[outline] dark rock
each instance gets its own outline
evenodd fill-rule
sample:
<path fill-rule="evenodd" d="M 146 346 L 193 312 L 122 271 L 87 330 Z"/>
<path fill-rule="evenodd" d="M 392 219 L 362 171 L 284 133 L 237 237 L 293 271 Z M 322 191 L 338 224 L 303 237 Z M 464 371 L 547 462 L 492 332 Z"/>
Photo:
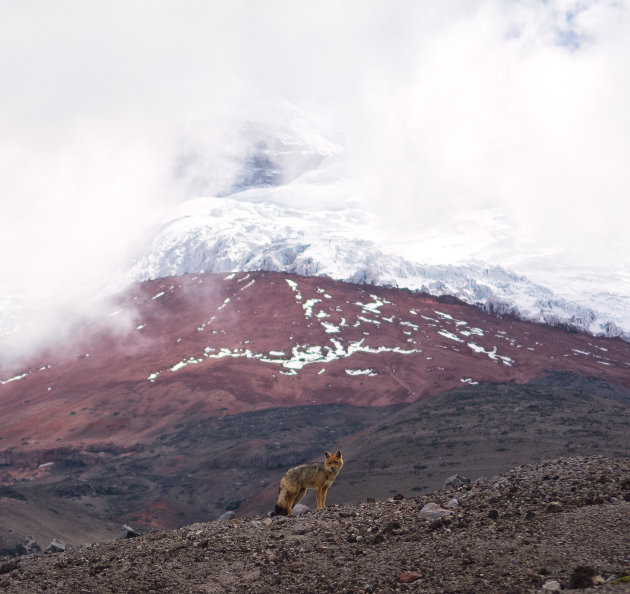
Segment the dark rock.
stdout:
<path fill-rule="evenodd" d="M 561 503 L 557 501 L 556 501 L 549 503 L 545 508 L 545 512 L 550 513 L 557 513 L 562 511 L 563 507 Z"/>
<path fill-rule="evenodd" d="M 2 563 L 0 563 L 0 575 L 2 575 L 10 572 L 18 568 L 19 564 L 19 560 L 12 560 Z"/>
<path fill-rule="evenodd" d="M 585 566 L 578 566 L 573 571 L 570 577 L 570 588 L 577 589 L 587 588 L 593 585 L 593 579 L 598 573 L 595 569 Z"/>
<path fill-rule="evenodd" d="M 468 478 L 458 475 L 452 475 L 446 479 L 444 485 L 444 489 L 448 490 L 449 489 L 456 489 L 465 485 L 468 485 L 472 482 Z"/>
<path fill-rule="evenodd" d="M 125 539 L 134 538 L 139 536 L 139 533 L 135 530 L 127 525 L 123 525 L 122 528 L 122 538 Z"/>
<path fill-rule="evenodd" d="M 400 494 L 402 493 L 397 493 L 399 494 L 394 495 L 393 499 L 398 501 L 401 500 L 405 499 L 404 495 Z"/>

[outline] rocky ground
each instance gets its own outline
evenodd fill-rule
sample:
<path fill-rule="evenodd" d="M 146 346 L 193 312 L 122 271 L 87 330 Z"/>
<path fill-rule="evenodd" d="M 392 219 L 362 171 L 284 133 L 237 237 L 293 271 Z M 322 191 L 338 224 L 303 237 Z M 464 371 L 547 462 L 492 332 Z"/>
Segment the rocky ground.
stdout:
<path fill-rule="evenodd" d="M 255 516 L 195 525 L 172 531 L 155 531 L 135 538 L 0 561 L 0 591 L 15 593 L 54 592 L 75 593 L 146 592 L 209 593 L 217 592 L 485 592 L 490 593 L 580 590 L 587 592 L 630 592 L 630 458 L 574 457 L 517 467 L 505 474 L 420 497 L 398 497 L 350 506 L 332 506 L 290 518 Z"/>

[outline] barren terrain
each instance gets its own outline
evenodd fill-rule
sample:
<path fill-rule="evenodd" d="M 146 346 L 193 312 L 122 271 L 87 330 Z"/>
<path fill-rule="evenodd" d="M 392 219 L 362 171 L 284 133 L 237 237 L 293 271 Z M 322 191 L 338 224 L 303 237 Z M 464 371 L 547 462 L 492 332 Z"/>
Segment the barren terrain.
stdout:
<path fill-rule="evenodd" d="M 396 497 L 370 503 L 331 506 L 295 517 L 252 516 L 220 522 L 194 524 L 174 531 L 157 531 L 135 538 L 0 562 L 0 591 L 23 594 L 39 592 L 81 592 L 85 593 L 138 592 L 218 593 L 223 592 L 426 592 L 491 593 L 551 591 L 630 592 L 630 459 L 573 457 L 517 467 L 504 474 L 479 480 L 459 488 L 411 498 Z M 432 513 L 426 512 L 428 502 L 434 504 Z"/>

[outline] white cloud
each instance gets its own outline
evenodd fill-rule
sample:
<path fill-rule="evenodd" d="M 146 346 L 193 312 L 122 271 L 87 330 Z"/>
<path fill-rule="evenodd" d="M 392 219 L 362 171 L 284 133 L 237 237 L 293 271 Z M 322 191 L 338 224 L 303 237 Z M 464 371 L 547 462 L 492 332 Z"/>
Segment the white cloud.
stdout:
<path fill-rule="evenodd" d="M 587 245 L 594 260 L 612 257 L 614 243 L 628 248 L 627 164 L 630 153 L 630 34 L 629 5 L 603 0 L 391 2 L 378 0 L 218 1 L 44 1 L 0 3 L 0 76 L 4 83 L 0 103 L 0 244 L 4 291 L 64 300 L 94 289 L 123 267 L 131 245 L 163 207 L 182 198 L 187 190 L 173 178 L 182 155 L 199 154 L 207 169 L 206 191 L 219 191 L 233 175 L 234 158 L 242 149 L 235 122 L 269 117 L 282 99 L 325 120 L 347 140 L 350 174 L 358 179 L 366 205 L 395 227 L 397 235 L 414 234 L 437 223 L 446 211 L 500 204 L 529 232 L 572 249 Z"/>

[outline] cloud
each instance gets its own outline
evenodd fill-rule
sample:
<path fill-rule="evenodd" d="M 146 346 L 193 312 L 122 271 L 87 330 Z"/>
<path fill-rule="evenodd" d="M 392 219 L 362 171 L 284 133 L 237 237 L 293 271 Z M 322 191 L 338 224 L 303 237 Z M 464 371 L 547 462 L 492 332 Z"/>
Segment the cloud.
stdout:
<path fill-rule="evenodd" d="M 593 258 L 608 258 L 628 244 L 627 163 L 630 152 L 630 74 L 628 70 L 630 10 L 626 4 L 599 0 L 446 1 L 438 3 L 371 1 L 271 1 L 91 2 L 3 2 L 0 8 L 0 76 L 4 82 L 0 105 L 0 244 L 4 295 L 67 303 L 104 289 L 128 263 L 137 240 L 163 209 L 200 188 L 180 174 L 184 163 L 200 163 L 204 173 L 203 191 L 221 193 L 236 177 L 238 157 L 247 149 L 239 132 L 243 121 L 278 121 L 278 106 L 289 102 L 347 145 L 346 175 L 356 178 L 365 204 L 401 235 L 411 236 L 438 223 L 446 212 L 500 205 L 524 230 L 555 244 L 592 249 Z"/>

